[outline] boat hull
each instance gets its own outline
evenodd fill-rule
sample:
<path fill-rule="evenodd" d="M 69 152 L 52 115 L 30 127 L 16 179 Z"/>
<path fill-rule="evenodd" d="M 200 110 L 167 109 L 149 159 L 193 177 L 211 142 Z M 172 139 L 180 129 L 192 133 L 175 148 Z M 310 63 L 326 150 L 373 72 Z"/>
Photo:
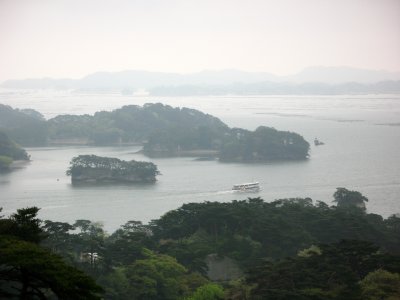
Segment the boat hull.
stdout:
<path fill-rule="evenodd" d="M 253 182 L 255 183 L 249 183 L 237 184 L 232 187 L 233 192 L 234 191 L 241 192 L 258 192 L 260 189 L 259 183 L 257 182 Z"/>

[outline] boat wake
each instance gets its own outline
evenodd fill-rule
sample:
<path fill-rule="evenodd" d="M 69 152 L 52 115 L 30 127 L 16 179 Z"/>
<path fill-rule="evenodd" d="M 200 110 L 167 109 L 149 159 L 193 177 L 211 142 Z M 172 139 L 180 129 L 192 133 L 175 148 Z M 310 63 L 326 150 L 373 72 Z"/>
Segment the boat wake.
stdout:
<path fill-rule="evenodd" d="M 231 190 L 227 190 L 223 191 L 218 191 L 217 194 L 233 194 L 237 191 Z"/>

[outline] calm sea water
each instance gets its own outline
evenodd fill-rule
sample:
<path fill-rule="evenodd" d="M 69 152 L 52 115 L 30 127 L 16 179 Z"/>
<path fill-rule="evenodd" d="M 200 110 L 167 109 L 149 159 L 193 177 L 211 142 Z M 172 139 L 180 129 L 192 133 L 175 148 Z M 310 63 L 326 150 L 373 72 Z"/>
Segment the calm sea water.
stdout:
<path fill-rule="evenodd" d="M 152 159 L 158 166 L 162 174 L 157 183 L 148 185 L 117 185 L 98 187 L 73 187 L 65 173 L 71 158 L 80 154 L 92 154 L 115 157 L 127 160 L 150 160 L 140 154 L 134 153 L 140 149 L 136 147 L 61 147 L 28 148 L 32 161 L 14 172 L 0 175 L 0 204 L 3 208 L 3 214 L 8 215 L 18 208 L 36 205 L 41 208 L 40 218 L 72 222 L 77 219 L 87 219 L 103 222 L 106 229 L 111 232 L 130 219 L 146 222 L 159 217 L 166 212 L 188 202 L 223 201 L 259 196 L 269 202 L 277 198 L 300 197 L 310 197 L 315 200 L 321 200 L 330 204 L 336 187 L 343 187 L 360 191 L 369 198 L 368 211 L 387 216 L 400 212 L 400 95 L 336 96 L 202 97 L 135 97 L 116 94 L 81 94 L 68 92 L 40 91 L 22 91 L 0 90 L 0 103 L 10 105 L 16 108 L 34 108 L 50 118 L 60 114 L 76 114 L 93 113 L 100 110 L 110 110 L 129 104 L 140 105 L 151 102 L 160 102 L 174 106 L 195 108 L 218 117 L 230 126 L 241 127 L 253 130 L 260 125 L 272 126 L 278 129 L 298 132 L 311 143 L 316 136 L 325 143 L 324 147 L 311 145 L 311 157 L 308 161 L 254 164 L 220 163 L 216 161 L 196 161 L 191 158 Z M 260 182 L 262 189 L 258 194 L 235 193 L 231 192 L 231 185 L 255 180 Z"/>

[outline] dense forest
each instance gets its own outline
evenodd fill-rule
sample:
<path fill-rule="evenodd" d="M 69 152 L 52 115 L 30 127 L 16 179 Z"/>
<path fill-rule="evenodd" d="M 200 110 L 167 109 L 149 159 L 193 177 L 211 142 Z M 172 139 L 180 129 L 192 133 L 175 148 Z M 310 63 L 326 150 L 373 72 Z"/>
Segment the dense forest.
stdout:
<path fill-rule="evenodd" d="M 21 209 L 9 217 L 0 219 L 0 293 L 2 297 L 25 299 L 46 299 L 56 295 L 61 299 L 201 299 L 390 299 L 400 299 L 400 218 L 395 216 L 385 219 L 378 215 L 367 212 L 363 205 L 368 199 L 359 192 L 338 188 L 334 194 L 334 206 L 307 198 L 282 199 L 267 203 L 258 197 L 224 203 L 215 202 L 189 203 L 169 212 L 146 225 L 136 220 L 129 221 L 111 234 L 107 234 L 100 224 L 86 220 L 78 220 L 73 224 L 37 219 L 38 207 Z"/>
<path fill-rule="evenodd" d="M 69 169 L 67 170 L 66 174 L 71 177 L 72 183 L 93 183 L 116 182 L 138 183 L 155 182 L 156 180 L 156 176 L 160 174 L 156 165 L 150 162 L 145 162 L 130 160 L 132 161 L 124 161 L 117 158 L 102 157 L 94 155 L 79 155 L 71 160 Z"/>
<path fill-rule="evenodd" d="M 184 108 L 176 108 L 158 103 L 141 106 L 131 105 L 108 112 L 104 111 L 98 112 L 93 115 L 61 115 L 46 121 L 35 111 L 14 109 L 0 104 L 0 129 L 4 131 L 19 144 L 26 146 L 32 146 L 52 144 L 111 145 L 138 144 L 143 145 L 143 153 L 149 156 L 200 156 L 215 157 L 223 161 L 247 162 L 277 160 L 298 159 L 307 159 L 310 145 L 298 133 L 279 131 L 273 128 L 261 126 L 252 132 L 247 130 L 236 128 L 230 128 L 217 118 L 194 109 Z"/>

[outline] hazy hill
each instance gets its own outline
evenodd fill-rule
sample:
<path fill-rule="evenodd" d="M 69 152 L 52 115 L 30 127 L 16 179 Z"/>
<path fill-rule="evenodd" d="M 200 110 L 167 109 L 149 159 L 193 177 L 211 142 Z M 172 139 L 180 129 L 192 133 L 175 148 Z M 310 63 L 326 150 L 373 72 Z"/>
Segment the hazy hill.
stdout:
<path fill-rule="evenodd" d="M 264 72 L 248 72 L 237 70 L 224 70 L 216 71 L 208 70 L 200 72 L 187 74 L 154 72 L 135 70 L 130 70 L 118 72 L 99 72 L 88 75 L 80 79 L 54 79 L 50 78 L 15 80 L 4 81 L 1 86 L 7 88 L 50 89 L 71 89 L 83 91 L 123 91 L 128 94 L 141 89 L 149 90 L 152 95 L 196 95 L 225 94 L 271 94 L 275 93 L 284 94 L 321 94 L 370 93 L 398 93 L 400 89 L 398 82 L 395 89 L 390 81 L 400 81 L 400 72 L 393 72 L 369 70 L 345 67 L 310 67 L 296 74 L 288 76 L 278 76 Z M 380 85 L 379 89 L 373 87 L 379 82 L 389 82 Z"/>
<path fill-rule="evenodd" d="M 368 84 L 384 81 L 396 81 L 400 80 L 400 72 L 391 72 L 380 70 L 371 70 L 347 67 L 325 67 L 319 66 L 317 67 L 309 67 L 296 74 L 290 76 L 284 77 L 288 82 L 300 83 L 309 82 L 319 82 L 333 84 L 341 84 L 350 82 L 354 82 Z"/>
<path fill-rule="evenodd" d="M 119 72 L 97 72 L 76 80 L 68 79 L 53 79 L 49 78 L 16 80 L 9 80 L 2 83 L 2 87 L 13 88 L 53 88 L 57 89 L 61 88 L 68 89 L 93 90 L 138 89 L 146 89 L 161 86 L 194 85 L 207 85 L 236 83 L 237 82 L 247 83 L 263 81 L 277 81 L 278 77 L 269 73 L 257 72 L 247 72 L 236 70 L 206 71 L 188 74 L 153 72 L 137 70 L 127 70 Z"/>
<path fill-rule="evenodd" d="M 149 89 L 150 94 L 154 96 L 190 96 L 225 95 L 229 94 L 238 95 L 325 95 L 364 94 L 396 94 L 400 93 L 400 81 L 385 81 L 367 84 L 363 83 L 351 82 L 339 84 L 331 84 L 314 82 L 299 83 L 277 82 L 270 82 L 247 83 L 247 84 L 240 83 L 225 85 L 191 85 L 165 86 L 157 87 Z"/>

